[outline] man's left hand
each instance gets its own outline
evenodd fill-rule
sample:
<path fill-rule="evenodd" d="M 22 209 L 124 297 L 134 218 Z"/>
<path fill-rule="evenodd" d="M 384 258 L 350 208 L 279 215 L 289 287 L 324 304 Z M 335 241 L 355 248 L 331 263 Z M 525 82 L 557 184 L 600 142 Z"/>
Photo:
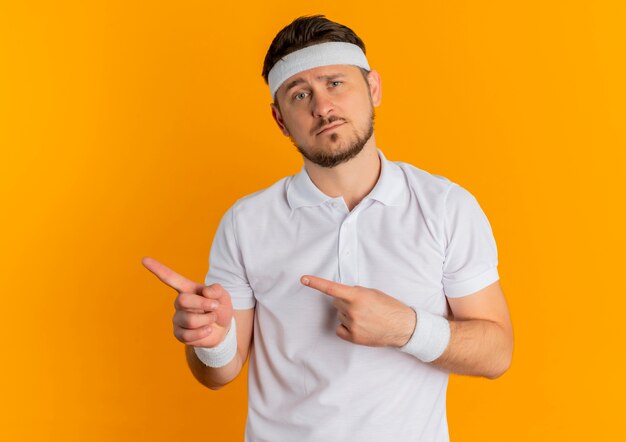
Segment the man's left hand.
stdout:
<path fill-rule="evenodd" d="M 340 323 L 336 330 L 336 335 L 347 341 L 357 344 L 378 347 L 386 346 L 401 347 L 409 340 L 415 328 L 416 322 L 416 314 L 412 309 L 395 298 L 375 289 L 358 286 L 350 286 L 309 275 L 305 275 L 300 279 L 303 284 L 319 291 L 333 298 L 333 305 L 337 310 Z"/>

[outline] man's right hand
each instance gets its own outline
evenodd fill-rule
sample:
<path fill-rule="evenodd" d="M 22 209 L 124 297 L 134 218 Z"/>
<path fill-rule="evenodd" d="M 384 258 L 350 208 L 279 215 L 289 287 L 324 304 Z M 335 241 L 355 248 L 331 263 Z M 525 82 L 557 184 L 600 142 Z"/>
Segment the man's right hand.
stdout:
<path fill-rule="evenodd" d="M 174 304 L 176 311 L 173 317 L 174 334 L 177 339 L 185 344 L 198 347 L 214 347 L 221 343 L 229 330 L 233 315 L 233 309 L 230 294 L 219 284 L 213 284 L 209 286 L 203 286 L 180 275 L 161 263 L 150 257 L 144 257 L 141 263 L 164 283 L 178 292 Z"/>

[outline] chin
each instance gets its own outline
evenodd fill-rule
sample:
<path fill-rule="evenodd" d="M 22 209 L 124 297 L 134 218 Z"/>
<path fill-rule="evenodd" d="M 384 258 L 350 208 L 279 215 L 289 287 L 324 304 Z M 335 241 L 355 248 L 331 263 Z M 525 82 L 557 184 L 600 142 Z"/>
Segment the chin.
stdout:
<path fill-rule="evenodd" d="M 351 145 L 345 145 L 324 147 L 313 150 L 306 148 L 297 147 L 303 157 L 316 164 L 322 167 L 328 168 L 332 168 L 349 161 L 358 155 L 364 147 L 365 143 L 356 143 Z"/>

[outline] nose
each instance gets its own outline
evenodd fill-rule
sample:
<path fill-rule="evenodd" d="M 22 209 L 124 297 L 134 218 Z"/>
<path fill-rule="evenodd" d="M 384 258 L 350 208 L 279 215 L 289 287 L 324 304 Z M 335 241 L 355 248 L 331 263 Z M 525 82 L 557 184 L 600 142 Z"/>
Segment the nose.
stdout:
<path fill-rule="evenodd" d="M 314 117 L 325 117 L 334 110 L 334 104 L 331 97 L 328 93 L 323 90 L 316 90 L 313 95 L 311 102 L 312 109 L 312 113 Z"/>

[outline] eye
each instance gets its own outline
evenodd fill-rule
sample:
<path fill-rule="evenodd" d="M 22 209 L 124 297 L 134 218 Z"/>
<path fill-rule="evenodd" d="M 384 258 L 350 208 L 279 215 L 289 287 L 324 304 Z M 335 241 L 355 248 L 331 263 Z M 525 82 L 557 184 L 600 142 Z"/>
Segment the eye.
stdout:
<path fill-rule="evenodd" d="M 301 92 L 295 95 L 294 95 L 293 99 L 296 101 L 300 101 L 304 99 L 307 95 L 307 93 L 305 92 Z"/>
<path fill-rule="evenodd" d="M 340 85 L 344 82 L 337 80 L 330 82 L 331 86 L 335 87 Z"/>

